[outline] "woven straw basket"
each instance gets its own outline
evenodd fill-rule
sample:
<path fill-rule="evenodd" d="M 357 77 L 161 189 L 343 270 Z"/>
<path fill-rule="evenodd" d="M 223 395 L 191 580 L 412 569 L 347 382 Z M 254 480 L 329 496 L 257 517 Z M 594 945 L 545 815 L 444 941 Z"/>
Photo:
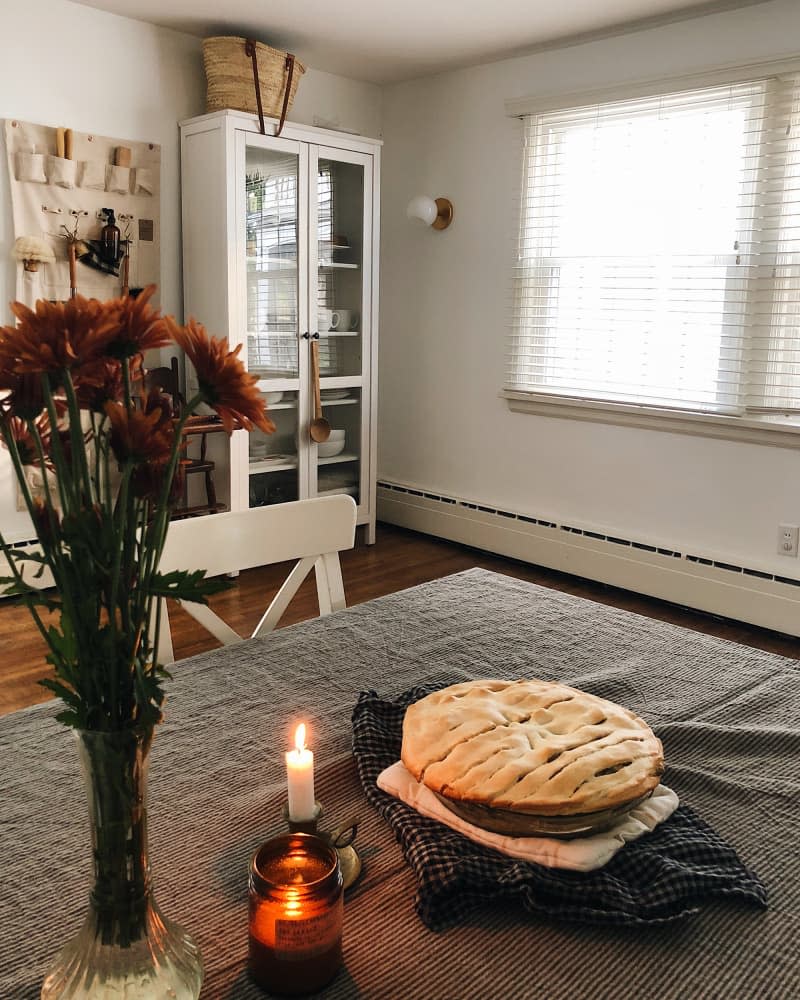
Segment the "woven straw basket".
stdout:
<path fill-rule="evenodd" d="M 232 36 L 211 37 L 203 40 L 203 54 L 207 86 L 206 111 L 211 112 L 226 109 L 234 109 L 254 113 L 258 112 L 252 60 L 245 50 L 246 39 Z M 256 42 L 256 55 L 263 110 L 264 114 L 273 117 L 281 117 L 288 75 L 287 53 Z M 306 69 L 299 61 L 294 60 L 294 71 L 292 75 L 287 110 L 291 107 L 300 78 Z"/>

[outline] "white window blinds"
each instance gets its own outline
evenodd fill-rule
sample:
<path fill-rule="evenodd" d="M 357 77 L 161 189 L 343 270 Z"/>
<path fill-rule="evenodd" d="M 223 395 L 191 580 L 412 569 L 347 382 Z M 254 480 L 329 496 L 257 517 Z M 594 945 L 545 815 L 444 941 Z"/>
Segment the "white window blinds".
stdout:
<path fill-rule="evenodd" d="M 791 76 L 541 114 L 523 118 L 524 139 L 520 220 L 506 386 L 507 390 L 730 414 L 800 410 L 800 76 Z"/>

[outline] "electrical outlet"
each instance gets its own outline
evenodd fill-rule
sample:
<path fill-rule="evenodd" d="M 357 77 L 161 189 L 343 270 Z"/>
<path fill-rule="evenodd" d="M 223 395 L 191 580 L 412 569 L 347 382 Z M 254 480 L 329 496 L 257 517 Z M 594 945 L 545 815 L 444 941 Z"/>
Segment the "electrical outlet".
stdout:
<path fill-rule="evenodd" d="M 798 553 L 798 538 L 800 533 L 800 529 L 797 525 L 781 524 L 778 527 L 778 539 L 777 550 L 780 555 L 791 556 L 797 557 Z"/>

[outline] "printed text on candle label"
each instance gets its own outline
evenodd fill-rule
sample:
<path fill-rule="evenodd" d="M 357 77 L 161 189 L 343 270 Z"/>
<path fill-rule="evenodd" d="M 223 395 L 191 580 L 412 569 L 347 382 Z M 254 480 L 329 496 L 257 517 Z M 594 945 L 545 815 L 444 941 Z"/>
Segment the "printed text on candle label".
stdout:
<path fill-rule="evenodd" d="M 295 920 L 275 920 L 275 957 L 287 961 L 301 961 L 325 952 L 335 945 L 341 932 L 342 906 L 341 901 L 328 912 L 314 918 Z"/>

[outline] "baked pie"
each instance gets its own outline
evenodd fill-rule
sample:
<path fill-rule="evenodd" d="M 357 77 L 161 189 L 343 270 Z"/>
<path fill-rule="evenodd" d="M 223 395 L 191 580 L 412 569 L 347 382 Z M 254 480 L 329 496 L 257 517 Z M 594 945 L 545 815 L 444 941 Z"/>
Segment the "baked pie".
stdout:
<path fill-rule="evenodd" d="M 402 761 L 415 778 L 440 796 L 457 803 L 546 817 L 569 816 L 611 810 L 641 800 L 654 790 L 664 769 L 662 744 L 642 718 L 615 703 L 556 682 L 483 680 L 456 684 L 429 695 L 408 707 L 403 724 Z"/>

